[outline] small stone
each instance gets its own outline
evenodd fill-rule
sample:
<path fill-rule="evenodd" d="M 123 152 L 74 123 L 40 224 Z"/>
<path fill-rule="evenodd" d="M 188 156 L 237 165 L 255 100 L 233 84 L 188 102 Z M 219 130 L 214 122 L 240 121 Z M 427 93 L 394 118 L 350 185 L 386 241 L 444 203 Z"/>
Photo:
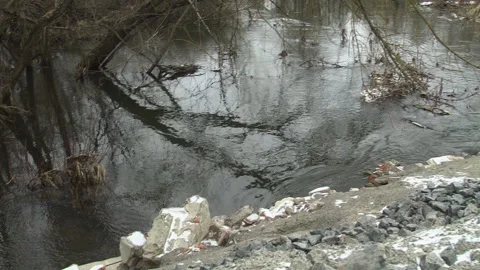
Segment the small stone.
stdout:
<path fill-rule="evenodd" d="M 420 266 L 422 270 L 436 270 L 441 268 L 445 263 L 441 257 L 434 252 L 431 252 L 425 255 L 421 256 L 420 257 Z"/>
<path fill-rule="evenodd" d="M 295 242 L 292 244 L 294 248 L 302 251 L 308 252 L 312 249 L 308 243 L 309 242 L 303 241 L 301 242 Z"/>
<path fill-rule="evenodd" d="M 344 235 L 342 236 L 341 236 L 340 240 L 341 244 L 350 245 L 357 245 L 361 243 L 356 239 L 353 237 L 348 236 Z"/>
<path fill-rule="evenodd" d="M 478 249 L 474 250 L 473 250 L 470 255 L 470 259 L 473 261 L 475 261 L 480 262 L 480 250 Z"/>
<path fill-rule="evenodd" d="M 296 205 L 300 205 L 300 204 L 305 202 L 305 198 L 303 197 L 296 197 L 294 200 L 294 204 Z"/>
<path fill-rule="evenodd" d="M 346 230 L 342 230 L 341 233 L 345 235 L 352 236 L 354 236 L 358 234 L 355 230 L 351 229 L 344 229 Z"/>
<path fill-rule="evenodd" d="M 324 202 L 323 202 L 319 200 L 311 202 L 308 206 L 309 211 L 314 211 L 320 209 L 324 206 Z"/>
<path fill-rule="evenodd" d="M 367 233 L 371 240 L 378 243 L 384 242 L 386 238 L 388 235 L 387 231 L 384 229 L 380 229 L 376 228 L 368 232 Z"/>
<path fill-rule="evenodd" d="M 235 251 L 235 255 L 233 255 L 237 258 L 241 258 L 239 259 L 249 257 L 251 252 L 246 249 L 242 248 L 243 249 L 239 249 Z"/>
<path fill-rule="evenodd" d="M 454 249 L 456 250 L 457 254 L 462 254 L 474 248 L 473 243 L 471 242 L 465 241 L 467 240 L 463 237 L 456 243 Z"/>
<path fill-rule="evenodd" d="M 339 235 L 340 233 L 335 230 L 331 229 L 326 229 L 324 232 L 324 237 L 335 236 Z"/>
<path fill-rule="evenodd" d="M 332 245 L 339 244 L 340 242 L 340 238 L 337 236 L 327 236 L 322 238 L 321 242 L 324 243 Z"/>
<path fill-rule="evenodd" d="M 307 239 L 309 243 L 309 244 L 313 246 L 317 244 L 322 241 L 322 236 L 320 235 L 310 235 L 306 237 L 308 238 Z"/>
<path fill-rule="evenodd" d="M 441 202 L 445 202 L 449 201 L 449 198 L 446 196 L 442 196 L 444 195 L 437 197 L 436 201 Z"/>
<path fill-rule="evenodd" d="M 387 233 L 390 234 L 398 234 L 399 230 L 400 229 L 395 227 L 391 227 L 387 229 Z"/>
<path fill-rule="evenodd" d="M 251 215 L 254 211 L 254 210 L 253 206 L 249 205 L 247 205 L 241 208 L 225 220 L 224 224 L 230 227 L 236 226 L 241 224 L 242 221 L 247 217 Z"/>
<path fill-rule="evenodd" d="M 476 191 L 480 191 L 480 185 L 476 180 L 468 179 L 466 186 L 473 189 L 476 193 Z"/>
<path fill-rule="evenodd" d="M 310 232 L 311 235 L 321 235 L 323 237 L 325 233 L 326 230 L 322 228 L 317 228 L 319 229 L 315 229 L 311 231 Z"/>
<path fill-rule="evenodd" d="M 312 249 L 312 250 L 308 252 L 307 257 L 312 263 L 313 264 L 319 263 L 323 263 L 327 258 L 327 252 L 321 249 Z"/>
<path fill-rule="evenodd" d="M 386 256 L 385 247 L 380 244 L 375 244 L 373 245 L 368 245 L 363 249 L 355 251 L 347 258 L 344 264 L 342 269 L 357 270 L 355 269 L 362 270 L 367 270 L 386 269 Z"/>
<path fill-rule="evenodd" d="M 360 227 L 364 229 L 370 228 L 372 227 L 376 227 L 376 224 L 377 218 L 369 215 L 364 215 L 366 216 L 363 216 L 357 221 L 355 225 L 356 227 Z"/>
<path fill-rule="evenodd" d="M 269 242 L 278 249 L 283 249 L 288 250 L 292 248 L 292 242 L 288 237 L 284 236 L 280 236 L 280 237 L 274 239 Z"/>
<path fill-rule="evenodd" d="M 296 232 L 288 235 L 287 236 L 292 242 L 296 242 L 304 240 L 306 240 L 307 234 L 300 232 Z"/>
<path fill-rule="evenodd" d="M 449 247 L 445 249 L 440 253 L 440 256 L 446 264 L 450 266 L 454 264 L 457 260 L 457 256 L 456 252 L 453 248 Z"/>
<path fill-rule="evenodd" d="M 478 212 L 478 208 L 475 204 L 469 203 L 464 210 L 464 216 L 468 216 L 472 214 L 477 214 Z"/>
<path fill-rule="evenodd" d="M 450 204 L 449 211 L 449 215 L 453 216 L 457 216 L 458 212 L 459 211 L 463 209 L 464 207 L 460 205 L 456 204 L 452 204 L 451 206 Z"/>
<path fill-rule="evenodd" d="M 354 227 L 354 229 L 353 229 L 356 233 L 357 234 L 362 233 L 366 233 L 366 231 L 361 227 Z"/>
<path fill-rule="evenodd" d="M 285 213 L 288 215 L 292 215 L 296 213 L 295 209 L 293 209 L 295 208 L 291 206 L 287 206 L 285 209 Z"/>
<path fill-rule="evenodd" d="M 384 218 L 380 220 L 378 227 L 384 229 L 388 229 L 390 227 L 395 227 L 399 226 L 398 222 L 390 218 Z"/>
<path fill-rule="evenodd" d="M 254 213 L 246 217 L 243 221 L 246 225 L 251 225 L 256 223 L 260 220 L 260 216 L 258 214 Z"/>
<path fill-rule="evenodd" d="M 360 190 L 359 188 L 350 188 L 349 192 L 356 192 Z"/>
<path fill-rule="evenodd" d="M 460 190 L 464 188 L 464 183 L 458 182 L 452 182 L 452 183 L 448 185 L 452 186 L 455 191 L 455 192 L 459 192 Z"/>
<path fill-rule="evenodd" d="M 386 216 L 391 216 L 392 214 L 392 210 L 387 207 L 386 207 L 382 210 L 382 214 Z"/>
<path fill-rule="evenodd" d="M 178 263 L 175 267 L 174 269 L 177 270 L 185 270 L 186 268 L 185 264 L 183 263 Z"/>
<path fill-rule="evenodd" d="M 387 177 L 379 177 L 375 179 L 375 182 L 379 185 L 387 185 L 389 182 L 389 178 Z"/>
<path fill-rule="evenodd" d="M 470 188 L 464 188 L 466 189 L 462 189 L 458 191 L 459 194 L 465 197 L 472 197 L 474 194 L 474 190 Z"/>
<path fill-rule="evenodd" d="M 418 214 L 413 215 L 410 219 L 409 217 L 409 222 L 414 224 L 418 224 L 424 221 L 425 220 L 423 216 L 424 215 Z"/>
<path fill-rule="evenodd" d="M 417 229 L 417 225 L 415 224 L 408 224 L 404 227 L 408 230 L 411 231 L 415 231 Z"/>
<path fill-rule="evenodd" d="M 371 241 L 370 237 L 364 232 L 358 234 L 354 237 L 361 243 L 367 243 Z"/>
<path fill-rule="evenodd" d="M 439 187 L 436 188 L 432 190 L 432 194 L 445 194 L 446 196 L 447 192 L 447 189 L 445 188 L 437 188 Z"/>
<path fill-rule="evenodd" d="M 430 201 L 429 203 L 432 207 L 434 209 L 442 212 L 445 213 L 447 212 L 449 207 L 448 208 L 448 204 L 440 202 L 434 201 Z"/>
<path fill-rule="evenodd" d="M 464 197 L 460 194 L 454 194 L 451 196 L 452 200 L 453 201 L 460 205 L 462 205 L 466 202 L 465 201 Z"/>
<path fill-rule="evenodd" d="M 404 237 L 412 235 L 412 232 L 403 228 L 402 228 L 398 231 L 398 235 L 402 237 Z"/>

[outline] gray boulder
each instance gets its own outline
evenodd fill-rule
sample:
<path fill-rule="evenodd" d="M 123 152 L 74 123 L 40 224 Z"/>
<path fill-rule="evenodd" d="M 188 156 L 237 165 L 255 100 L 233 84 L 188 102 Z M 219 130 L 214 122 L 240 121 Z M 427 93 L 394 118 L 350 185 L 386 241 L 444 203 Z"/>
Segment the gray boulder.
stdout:
<path fill-rule="evenodd" d="M 360 270 L 358 269 L 367 270 L 379 270 L 386 269 L 386 253 L 384 245 L 380 244 L 372 244 L 374 245 L 369 245 L 364 248 L 366 249 L 356 251 L 347 258 L 345 263 L 343 269 L 348 270 Z"/>
<path fill-rule="evenodd" d="M 440 256 L 447 265 L 453 265 L 457 260 L 457 255 L 456 250 L 450 247 L 449 247 L 445 249 L 440 253 Z"/>
<path fill-rule="evenodd" d="M 431 252 L 427 254 L 420 257 L 420 266 L 422 270 L 437 270 L 441 268 L 445 265 L 445 263 L 441 257 L 434 252 Z"/>

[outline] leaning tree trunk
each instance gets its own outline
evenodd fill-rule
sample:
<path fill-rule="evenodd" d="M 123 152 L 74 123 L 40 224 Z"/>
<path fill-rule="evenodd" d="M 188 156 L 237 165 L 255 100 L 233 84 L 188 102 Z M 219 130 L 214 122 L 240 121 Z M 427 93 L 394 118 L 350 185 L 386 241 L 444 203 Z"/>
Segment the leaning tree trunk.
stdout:
<path fill-rule="evenodd" d="M 76 79 L 82 78 L 85 73 L 89 71 L 97 71 L 108 63 L 113 56 L 114 52 L 120 47 L 119 44 L 123 43 L 131 32 L 140 24 L 144 22 L 148 19 L 160 16 L 167 16 L 172 13 L 174 10 L 188 5 L 191 2 L 187 0 L 150 0 L 141 6 L 128 18 L 120 22 L 114 29 L 110 29 L 109 33 L 104 37 L 100 43 L 86 54 L 77 66 Z M 203 0 L 197 0 L 198 2 Z"/>

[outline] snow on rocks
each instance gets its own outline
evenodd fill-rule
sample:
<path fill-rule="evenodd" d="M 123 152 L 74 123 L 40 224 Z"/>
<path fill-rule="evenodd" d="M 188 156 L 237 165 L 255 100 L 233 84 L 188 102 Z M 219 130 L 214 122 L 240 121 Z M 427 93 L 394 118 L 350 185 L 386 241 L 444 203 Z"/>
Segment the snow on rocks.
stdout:
<path fill-rule="evenodd" d="M 468 178 L 463 176 L 457 177 L 446 177 L 442 175 L 432 175 L 430 176 L 425 176 L 427 177 L 419 176 L 410 176 L 402 178 L 401 181 L 405 183 L 408 187 L 416 188 L 420 188 L 424 189 L 428 187 L 436 187 L 440 185 L 447 185 L 451 183 L 458 183 L 460 184 L 465 182 Z"/>
<path fill-rule="evenodd" d="M 126 237 L 121 237 L 120 242 L 120 248 L 119 246 L 122 262 L 128 265 L 132 263 L 131 260 L 133 257 L 137 258 L 141 257 L 143 253 L 143 249 L 142 248 L 145 243 L 146 243 L 146 239 L 144 235 L 140 232 L 136 231 Z"/>
<path fill-rule="evenodd" d="M 155 219 L 152 227 L 148 233 L 146 238 L 141 232 L 135 232 L 126 237 L 122 237 L 120 243 L 120 250 L 122 262 L 122 267 L 131 268 L 139 267 L 142 265 L 158 265 L 162 256 L 174 250 L 181 249 L 186 249 L 199 243 L 207 233 L 211 224 L 211 220 L 209 208 L 207 200 L 197 195 L 195 195 L 186 200 L 184 207 L 170 208 L 163 208 Z"/>
<path fill-rule="evenodd" d="M 463 157 L 450 155 L 446 155 L 446 156 L 435 157 L 428 160 L 427 159 L 427 164 L 430 165 L 439 165 L 443 163 L 452 161 L 457 160 L 461 160 L 465 158 Z"/>

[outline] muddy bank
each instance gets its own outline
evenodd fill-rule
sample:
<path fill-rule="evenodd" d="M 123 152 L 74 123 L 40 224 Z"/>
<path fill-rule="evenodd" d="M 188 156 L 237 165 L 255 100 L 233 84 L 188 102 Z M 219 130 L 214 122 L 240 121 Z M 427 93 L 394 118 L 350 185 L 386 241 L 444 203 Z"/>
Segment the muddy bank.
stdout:
<path fill-rule="evenodd" d="M 283 218 L 277 218 L 271 221 L 265 220 L 248 227 L 242 227 L 239 232 L 232 236 L 230 240 L 232 244 L 226 247 L 212 247 L 196 252 L 192 252 L 187 255 L 167 254 L 162 257 L 162 263 L 160 269 L 181 269 L 185 266 L 209 267 L 216 266 L 235 269 L 235 260 L 241 260 L 248 265 L 248 258 L 239 258 L 235 257 L 239 250 L 243 250 L 255 258 L 252 252 L 261 254 L 265 257 L 272 256 L 289 256 L 294 253 L 298 255 L 298 248 L 283 250 L 281 255 L 271 251 L 263 249 L 263 244 L 273 241 L 282 237 L 294 235 L 309 235 L 320 228 L 331 228 L 338 232 L 366 217 L 378 217 L 385 206 L 404 199 L 419 189 L 427 187 L 427 182 L 443 184 L 442 179 L 453 181 L 469 178 L 480 178 L 480 156 L 472 156 L 465 159 L 448 162 L 438 165 L 421 166 L 417 165 L 407 166 L 404 171 L 388 176 L 388 185 L 344 192 L 332 192 L 322 199 L 323 208 L 310 212 L 302 212 Z M 343 250 L 349 247 L 352 243 L 343 243 L 329 248 L 331 252 Z M 112 259 L 106 269 L 117 269 L 120 260 Z M 449 226 L 456 226 L 454 231 L 467 223 L 461 220 L 452 222 Z M 97 264 L 93 263 L 79 269 L 88 269 Z M 304 257 L 310 254 L 303 251 L 300 255 Z M 252 249 L 252 243 L 262 248 Z M 290 266 L 284 269 L 298 269 Z M 420 183 L 418 179 L 426 180 Z M 392 228 L 390 231 L 399 232 Z M 409 224 L 410 228 L 416 226 Z M 470 269 L 465 267 L 457 269 Z M 358 244 L 357 240 L 352 244 Z M 475 217 L 469 216 L 470 220 Z"/>

